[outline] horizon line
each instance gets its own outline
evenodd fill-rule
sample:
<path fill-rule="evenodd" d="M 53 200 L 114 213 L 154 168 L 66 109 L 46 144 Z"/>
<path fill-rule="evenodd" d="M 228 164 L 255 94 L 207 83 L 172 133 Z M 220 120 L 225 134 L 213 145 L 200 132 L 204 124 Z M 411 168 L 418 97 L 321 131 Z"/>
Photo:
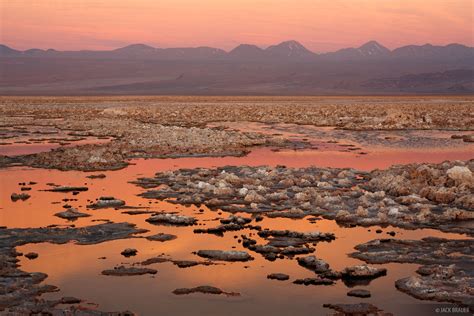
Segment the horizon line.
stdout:
<path fill-rule="evenodd" d="M 88 49 L 66 50 L 60 50 L 53 48 L 44 48 L 44 49 L 32 47 L 24 50 L 14 48 L 1 42 L 0 45 L 19 52 L 24 52 L 35 49 L 45 51 L 68 52 L 105 52 L 109 52 L 133 46 L 143 45 L 155 49 L 160 49 L 164 50 L 169 49 L 187 49 L 206 48 L 217 49 L 222 51 L 228 53 L 243 45 L 253 46 L 263 50 L 265 50 L 271 47 L 291 42 L 294 42 L 300 45 L 305 49 L 314 54 L 321 55 L 336 52 L 347 49 L 359 49 L 368 44 L 375 43 L 388 50 L 391 52 L 404 47 L 413 46 L 424 47 L 422 46 L 445 47 L 453 45 L 458 45 L 470 48 L 474 48 L 474 46 L 470 46 L 465 44 L 454 42 L 444 45 L 435 45 L 428 42 L 424 44 L 408 44 L 392 49 L 388 48 L 376 40 L 370 40 L 357 47 L 345 47 L 334 51 L 316 52 L 309 49 L 298 40 L 290 39 L 267 46 L 263 48 L 256 44 L 244 43 L 240 43 L 230 50 L 226 50 L 222 48 L 204 45 L 198 46 L 165 47 L 157 47 L 144 43 L 131 43 L 124 46 L 108 49 Z"/>

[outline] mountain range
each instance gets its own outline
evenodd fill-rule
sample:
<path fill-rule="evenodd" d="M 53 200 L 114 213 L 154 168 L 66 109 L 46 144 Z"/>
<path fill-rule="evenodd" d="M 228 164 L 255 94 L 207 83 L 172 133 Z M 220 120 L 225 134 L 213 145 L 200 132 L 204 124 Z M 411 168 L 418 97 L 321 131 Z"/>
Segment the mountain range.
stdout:
<path fill-rule="evenodd" d="M 185 48 L 157 48 L 143 44 L 135 44 L 112 50 L 95 51 L 89 50 L 67 51 L 32 49 L 21 51 L 0 44 L 0 94 L 379 94 L 456 93 L 469 94 L 474 93 L 474 48 L 459 44 L 450 44 L 445 46 L 425 45 L 410 45 L 390 50 L 376 41 L 370 41 L 357 48 L 347 48 L 332 52 L 318 54 L 309 50 L 297 41 L 291 40 L 264 48 L 248 44 L 241 44 L 228 52 L 218 48 L 207 47 Z"/>
<path fill-rule="evenodd" d="M 444 46 L 436 46 L 429 44 L 403 46 L 392 51 L 375 41 L 370 41 L 357 48 L 346 48 L 333 52 L 318 54 L 311 51 L 295 40 L 289 40 L 263 49 L 255 45 L 247 44 L 242 44 L 227 52 L 221 49 L 212 47 L 158 48 L 143 44 L 134 44 L 113 50 L 103 51 L 82 50 L 76 51 L 60 51 L 53 49 L 30 49 L 22 51 L 0 44 L 0 57 L 44 57 L 123 58 L 161 59 L 170 60 L 239 59 L 258 60 L 264 58 L 291 60 L 333 59 L 388 58 L 472 58 L 474 54 L 474 48 L 459 44 L 451 44 Z"/>

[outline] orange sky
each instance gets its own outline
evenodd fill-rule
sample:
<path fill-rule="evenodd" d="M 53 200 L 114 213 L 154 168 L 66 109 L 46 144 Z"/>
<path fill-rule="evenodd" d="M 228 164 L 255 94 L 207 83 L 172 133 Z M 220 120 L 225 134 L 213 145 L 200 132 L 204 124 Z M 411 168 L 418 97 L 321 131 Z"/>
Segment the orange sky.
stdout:
<path fill-rule="evenodd" d="M 294 38 L 315 52 L 328 51 L 350 46 L 356 46 L 374 38 L 391 49 L 408 44 L 445 44 L 456 42 L 474 46 L 473 28 L 474 0 L 178 0 L 0 0 L 0 42 L 18 49 L 36 48 L 77 49 L 111 49 L 134 43 L 144 43 L 157 47 L 212 46 L 228 50 L 240 43 L 249 43 L 265 46 Z"/>

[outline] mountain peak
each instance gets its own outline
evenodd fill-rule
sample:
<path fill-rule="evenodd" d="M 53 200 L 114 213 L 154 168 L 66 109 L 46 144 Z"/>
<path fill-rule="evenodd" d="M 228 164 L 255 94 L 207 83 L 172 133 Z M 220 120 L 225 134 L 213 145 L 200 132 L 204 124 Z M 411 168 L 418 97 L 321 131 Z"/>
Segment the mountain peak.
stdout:
<path fill-rule="evenodd" d="M 358 49 L 361 54 L 365 56 L 376 56 L 385 55 L 391 52 L 390 51 L 390 50 L 377 42 L 377 41 L 372 40 L 359 47 Z"/>
<path fill-rule="evenodd" d="M 249 44 L 240 44 L 232 50 L 229 53 L 230 56 L 240 58 L 250 59 L 263 57 L 264 53 L 264 50 L 259 47 L 255 45 Z"/>
<path fill-rule="evenodd" d="M 251 44 L 240 44 L 232 50 L 231 51 L 231 52 L 236 51 L 246 50 L 247 51 L 261 51 L 263 50 L 259 47 L 255 45 Z"/>
<path fill-rule="evenodd" d="M 289 40 L 280 43 L 276 45 L 269 46 L 266 50 L 271 56 L 276 57 L 310 57 L 316 55 L 310 51 L 300 43 L 294 40 Z"/>
<path fill-rule="evenodd" d="M 382 45 L 375 40 L 370 40 L 372 41 L 369 41 L 362 45 L 361 47 L 366 46 L 381 46 L 382 48 Z"/>
<path fill-rule="evenodd" d="M 274 46 L 278 47 L 282 47 L 287 48 L 291 50 L 298 50 L 296 49 L 306 50 L 306 49 L 302 44 L 295 40 L 287 40 L 289 41 L 284 41 Z"/>
<path fill-rule="evenodd" d="M 157 49 L 153 47 L 145 44 L 137 43 L 139 44 L 133 44 L 120 48 L 119 48 L 114 51 L 153 51 Z"/>
<path fill-rule="evenodd" d="M 15 55 L 21 53 L 20 51 L 13 49 L 6 45 L 2 44 L 0 44 L 0 55 L 2 56 L 6 56 Z"/>

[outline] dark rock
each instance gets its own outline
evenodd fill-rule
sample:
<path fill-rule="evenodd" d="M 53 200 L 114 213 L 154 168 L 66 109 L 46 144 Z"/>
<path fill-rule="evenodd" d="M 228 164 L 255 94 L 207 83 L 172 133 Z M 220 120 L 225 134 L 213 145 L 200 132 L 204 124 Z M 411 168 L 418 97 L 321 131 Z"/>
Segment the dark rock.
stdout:
<path fill-rule="evenodd" d="M 247 252 L 243 251 L 232 251 L 212 250 L 199 250 L 196 255 L 213 260 L 226 261 L 248 261 L 253 259 Z"/>
<path fill-rule="evenodd" d="M 371 279 L 386 275 L 387 271 L 385 268 L 378 268 L 373 266 L 365 265 L 357 265 L 355 266 L 348 267 L 344 268 L 341 272 L 341 275 L 343 279 Z"/>
<path fill-rule="evenodd" d="M 119 266 L 112 269 L 102 271 L 103 276 L 104 275 L 113 276 L 132 276 L 148 274 L 156 274 L 158 270 L 148 268 L 136 267 L 131 267 Z"/>
<path fill-rule="evenodd" d="M 163 242 L 173 240 L 177 238 L 177 236 L 176 235 L 161 233 L 159 233 L 154 235 L 145 237 L 147 239 L 153 241 L 158 241 Z"/>
<path fill-rule="evenodd" d="M 46 190 L 46 191 L 57 192 L 72 192 L 74 191 L 79 192 L 88 191 L 88 187 L 82 186 L 58 186 L 51 189 Z"/>
<path fill-rule="evenodd" d="M 323 259 L 318 259 L 314 256 L 309 256 L 305 257 L 302 257 L 297 259 L 298 263 L 302 266 L 317 273 L 321 273 L 326 272 L 329 270 L 329 264 L 322 260 Z"/>
<path fill-rule="evenodd" d="M 187 226 L 196 224 L 197 220 L 193 217 L 181 215 L 178 215 L 170 213 L 160 213 L 155 215 L 154 215 L 147 219 L 146 220 L 146 221 L 151 223 L 172 225 L 181 226 Z"/>
<path fill-rule="evenodd" d="M 11 193 L 11 199 L 14 203 L 15 202 L 19 200 L 25 201 L 31 197 L 30 195 L 26 193 L 22 193 L 18 194 L 17 193 L 13 193 L 12 195 Z"/>
<path fill-rule="evenodd" d="M 26 253 L 24 256 L 29 259 L 32 260 L 38 258 L 39 255 L 37 253 L 33 252 L 28 252 L 30 253 Z"/>
<path fill-rule="evenodd" d="M 93 179 L 101 179 L 106 178 L 106 175 L 104 174 L 96 174 L 92 175 L 86 176 L 86 178 Z"/>
<path fill-rule="evenodd" d="M 122 211 L 122 214 L 135 215 L 149 214 L 153 214 L 157 212 L 145 210 L 128 210 L 126 211 Z"/>
<path fill-rule="evenodd" d="M 78 304 L 82 302 L 82 300 L 74 297 L 62 297 L 60 300 L 61 304 Z"/>
<path fill-rule="evenodd" d="M 364 316 L 362 315 L 385 316 L 390 316 L 393 314 L 385 313 L 374 305 L 367 303 L 360 303 L 356 304 L 323 304 L 323 307 L 329 308 L 335 310 L 343 315 Z"/>
<path fill-rule="evenodd" d="M 362 298 L 367 298 L 371 297 L 371 295 L 370 291 L 362 289 L 355 289 L 350 291 L 346 294 L 349 296 L 357 297 Z"/>
<path fill-rule="evenodd" d="M 121 253 L 124 257 L 128 257 L 135 256 L 137 254 L 138 250 L 133 248 L 128 248 L 124 249 Z"/>
<path fill-rule="evenodd" d="M 289 275 L 281 273 L 274 273 L 267 275 L 268 280 L 269 279 L 273 279 L 281 281 L 287 280 L 289 279 Z"/>
<path fill-rule="evenodd" d="M 430 300 L 455 303 L 470 307 L 474 306 L 474 298 L 472 294 L 472 285 L 474 281 L 474 277 L 472 273 L 472 267 L 460 267 L 454 264 L 449 266 L 437 265 L 421 266 L 417 272 L 420 276 L 413 276 L 401 279 L 396 281 L 395 285 L 397 289 L 419 299 L 426 300 Z"/>
<path fill-rule="evenodd" d="M 325 278 L 319 277 L 314 277 L 316 278 L 311 278 L 297 279 L 293 282 L 294 284 L 311 285 L 331 285 L 335 283 L 333 280 Z"/>
<path fill-rule="evenodd" d="M 459 303 L 469 306 L 474 304 L 470 290 L 474 281 L 474 277 L 472 273 L 472 250 L 474 246 L 474 241 L 470 239 L 458 240 L 452 240 L 430 237 L 419 240 L 405 240 L 389 239 L 375 240 L 356 246 L 357 252 L 349 255 L 371 263 L 386 263 L 390 262 L 424 264 L 417 271 L 420 276 L 412 276 L 395 281 L 397 289 L 420 299 Z"/>
<path fill-rule="evenodd" d="M 195 266 L 200 265 L 214 265 L 214 263 L 213 262 L 205 261 L 200 261 L 182 260 L 172 260 L 173 264 L 174 264 L 180 268 L 186 268 Z"/>
<path fill-rule="evenodd" d="M 115 208 L 120 207 L 125 205 L 125 203 L 123 200 L 117 199 L 113 197 L 100 197 L 96 202 L 89 205 L 87 206 L 90 208 L 96 209 L 107 208 Z"/>
<path fill-rule="evenodd" d="M 55 216 L 65 219 L 70 220 L 75 220 L 81 217 L 87 217 L 92 216 L 89 214 L 80 212 L 76 209 L 74 208 L 70 208 L 65 211 L 56 213 Z"/>
<path fill-rule="evenodd" d="M 231 292 L 225 292 L 219 288 L 207 285 L 203 286 L 200 286 L 192 288 L 180 288 L 173 291 L 174 295 L 185 295 L 195 293 L 211 294 L 218 295 L 235 296 L 239 296 L 240 294 L 239 293 Z"/>
<path fill-rule="evenodd" d="M 349 254 L 350 256 L 370 263 L 375 263 L 379 264 L 392 262 L 407 263 L 432 264 L 447 264 L 469 262 L 474 246 L 474 240 L 468 239 L 450 240 L 441 238 L 427 237 L 420 240 L 377 239 L 355 246 L 357 252 Z"/>

